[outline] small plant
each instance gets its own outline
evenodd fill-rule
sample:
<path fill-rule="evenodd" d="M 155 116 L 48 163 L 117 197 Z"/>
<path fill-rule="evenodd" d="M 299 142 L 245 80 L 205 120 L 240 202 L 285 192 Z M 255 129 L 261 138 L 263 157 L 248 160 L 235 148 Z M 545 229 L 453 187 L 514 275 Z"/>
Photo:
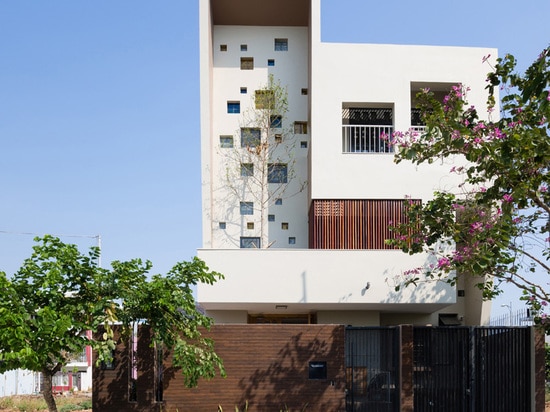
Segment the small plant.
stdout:
<path fill-rule="evenodd" d="M 235 406 L 235 412 L 247 412 L 248 410 L 248 401 L 245 401 L 245 404 L 244 409 L 241 410 L 239 407 L 240 406 Z M 218 412 L 223 412 L 223 409 L 221 405 L 219 405 L 218 408 Z"/>

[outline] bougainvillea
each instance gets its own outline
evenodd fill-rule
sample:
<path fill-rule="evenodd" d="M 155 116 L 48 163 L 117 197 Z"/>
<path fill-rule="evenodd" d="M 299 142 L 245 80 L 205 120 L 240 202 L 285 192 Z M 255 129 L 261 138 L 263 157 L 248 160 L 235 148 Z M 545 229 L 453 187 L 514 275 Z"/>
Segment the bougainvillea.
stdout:
<path fill-rule="evenodd" d="M 550 270 L 549 260 L 550 200 L 548 170 L 550 163 L 550 141 L 548 121 L 550 117 L 550 48 L 546 48 L 522 75 L 515 72 L 516 60 L 510 55 L 497 59 L 487 78 L 488 99 L 486 120 L 481 119 L 477 108 L 467 103 L 468 87 L 460 84 L 453 86 L 443 100 L 439 100 L 427 89 L 421 91 L 417 97 L 425 127 L 397 133 L 389 137 L 397 147 L 395 162 L 410 161 L 415 164 L 431 163 L 439 159 L 450 159 L 455 166 L 450 167 L 449 174 L 460 174 L 461 182 L 455 190 L 434 192 L 434 198 L 422 204 L 408 203 L 408 223 L 394 226 L 398 234 L 394 240 L 388 241 L 410 254 L 426 252 L 432 255 L 431 263 L 421 268 L 411 269 L 404 274 L 405 284 L 416 283 L 427 278 L 456 282 L 458 276 L 470 275 L 481 279 L 478 284 L 487 299 L 500 293 L 503 283 L 510 283 L 523 290 L 525 297 L 537 315 L 537 321 L 544 322 L 543 309 L 550 298 L 549 276 Z M 497 89 L 500 89 L 500 117 L 495 114 Z"/>

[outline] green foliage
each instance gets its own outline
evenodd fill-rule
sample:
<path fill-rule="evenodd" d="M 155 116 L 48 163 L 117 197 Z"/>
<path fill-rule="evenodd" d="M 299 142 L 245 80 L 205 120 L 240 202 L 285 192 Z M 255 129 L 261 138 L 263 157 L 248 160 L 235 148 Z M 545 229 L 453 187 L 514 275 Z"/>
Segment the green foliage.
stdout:
<path fill-rule="evenodd" d="M 144 322 L 152 326 L 154 343 L 174 350 L 174 366 L 181 368 L 188 386 L 195 386 L 200 378 L 213 378 L 218 370 L 224 376 L 223 362 L 214 351 L 214 342 L 201 336 L 200 328 L 209 329 L 212 320 L 196 309 L 191 287 L 200 282 L 210 284 L 221 278 L 221 274 L 209 271 L 204 262 L 195 257 L 191 262 L 177 263 L 166 276 L 154 275 L 149 278 L 150 263 L 136 259 L 125 262 L 113 261 L 111 270 L 98 268 L 99 250 L 92 247 L 88 255 L 81 254 L 75 245 L 68 245 L 49 235 L 37 240 L 30 258 L 26 259 L 19 271 L 10 278 L 0 271 L 0 287 L 3 291 L 3 297 L 0 301 L 0 372 L 19 368 L 42 372 L 46 380 L 65 368 L 75 354 L 81 353 L 88 344 L 98 351 L 98 362 L 110 360 L 116 343 L 113 339 L 112 322 L 120 322 L 127 336 L 135 322 Z M 49 385 L 45 384 L 44 397 L 50 410 L 57 410 Z M 105 332 L 95 339 L 86 335 L 89 331 L 96 336 L 100 328 Z"/>
<path fill-rule="evenodd" d="M 449 172 L 459 174 L 463 182 L 456 191 L 437 191 L 431 200 L 422 205 L 408 204 L 408 221 L 395 225 L 396 239 L 388 242 L 408 253 L 428 252 L 434 257 L 434 264 L 408 271 L 405 284 L 416 283 L 426 277 L 443 279 L 454 284 L 457 275 L 468 274 L 482 279 L 478 285 L 488 299 L 500 293 L 502 282 L 510 283 L 525 291 L 527 300 L 540 302 L 544 306 L 548 302 L 547 277 L 550 272 L 549 258 L 550 202 L 548 167 L 550 163 L 550 141 L 548 123 L 550 116 L 550 49 L 546 48 L 524 74 L 514 73 L 516 60 L 510 55 L 498 59 L 488 76 L 488 120 L 482 120 L 476 108 L 468 104 L 466 96 L 469 89 L 461 85 L 453 86 L 448 95 L 440 102 L 430 90 L 423 90 L 417 97 L 426 127 L 423 132 L 411 131 L 395 134 L 393 138 L 398 147 L 395 162 L 409 161 L 415 164 L 428 163 L 443 159 L 451 159 L 455 165 Z M 499 120 L 491 120 L 496 102 L 496 91 L 499 87 L 503 91 L 501 114 Z"/>

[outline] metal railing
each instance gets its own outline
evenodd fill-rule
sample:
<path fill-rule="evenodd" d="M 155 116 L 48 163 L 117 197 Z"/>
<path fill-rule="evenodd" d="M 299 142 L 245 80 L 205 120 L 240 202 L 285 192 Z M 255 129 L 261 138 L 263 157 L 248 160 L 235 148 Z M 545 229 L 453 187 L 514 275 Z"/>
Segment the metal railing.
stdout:
<path fill-rule="evenodd" d="M 393 153 L 394 150 L 390 140 L 393 132 L 393 126 L 365 125 L 342 125 L 342 149 L 344 153 Z"/>

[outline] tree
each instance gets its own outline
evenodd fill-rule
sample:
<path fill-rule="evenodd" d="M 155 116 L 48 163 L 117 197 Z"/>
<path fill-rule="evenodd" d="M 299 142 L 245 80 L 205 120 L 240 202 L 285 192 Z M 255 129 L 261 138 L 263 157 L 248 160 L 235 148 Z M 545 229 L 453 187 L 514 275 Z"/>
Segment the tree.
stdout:
<path fill-rule="evenodd" d="M 196 385 L 199 377 L 209 378 L 214 376 L 217 369 L 225 375 L 222 362 L 213 349 L 213 342 L 201 336 L 198 328 L 210 326 L 211 320 L 196 309 L 190 287 L 198 282 L 212 283 L 222 275 L 209 271 L 203 262 L 196 258 L 191 262 L 178 263 L 165 277 L 156 274 L 149 282 L 145 275 L 151 267 L 150 262 L 143 263 L 138 259 L 127 262 L 112 262 L 112 271 L 98 267 L 99 249 L 93 246 L 87 256 L 81 254 L 75 245 L 65 244 L 55 237 L 47 235 L 37 239 L 32 254 L 10 279 L 0 271 L 0 288 L 4 291 L 0 304 L 0 372 L 21 368 L 43 373 L 43 395 L 50 411 L 57 411 L 52 392 L 52 377 L 65 368 L 74 356 L 79 354 L 89 345 L 98 352 L 98 361 L 109 361 L 116 343 L 110 325 L 117 320 L 126 330 L 136 321 L 147 322 L 152 326 L 155 341 L 174 351 L 174 366 L 180 367 L 189 386 Z M 87 334 L 88 330 L 94 333 L 92 339 Z M 98 335 L 99 329 L 105 332 Z"/>
<path fill-rule="evenodd" d="M 271 245 L 268 238 L 268 208 L 275 203 L 276 199 L 283 199 L 291 197 L 303 191 L 306 185 L 305 181 L 300 180 L 296 172 L 296 159 L 294 155 L 296 144 L 295 127 L 302 126 L 289 123 L 287 118 L 288 108 L 288 90 L 270 75 L 267 84 L 255 91 L 251 107 L 243 112 L 239 131 L 240 147 L 235 147 L 232 151 L 224 151 L 227 163 L 226 172 L 226 183 L 234 197 L 242 201 L 251 200 L 254 208 L 260 214 L 260 248 L 267 248 Z"/>
<path fill-rule="evenodd" d="M 455 85 L 441 103 L 429 90 L 422 90 L 417 97 L 426 128 L 420 132 L 412 130 L 391 136 L 398 148 L 395 158 L 396 162 L 409 161 L 415 164 L 430 163 L 440 159 L 451 159 L 455 165 L 449 171 L 464 177 L 458 191 L 436 191 L 432 200 L 422 204 L 409 203 L 408 212 L 410 223 L 396 224 L 394 229 L 399 235 L 396 240 L 388 241 L 408 253 L 428 252 L 435 257 L 434 264 L 407 271 L 405 284 L 414 284 L 424 279 L 441 279 L 451 283 L 456 282 L 457 276 L 470 275 L 479 278 L 478 284 L 487 299 L 499 294 L 504 283 L 511 283 L 523 291 L 526 299 L 542 307 L 549 301 L 548 276 L 550 272 L 549 257 L 550 201 L 548 173 L 550 162 L 550 141 L 548 123 L 550 116 L 550 49 L 546 48 L 523 74 L 515 73 L 516 59 L 510 55 L 498 59 L 488 76 L 488 99 L 489 121 L 480 120 L 476 107 L 468 105 L 466 98 L 468 89 L 462 85 Z M 504 95 L 501 100 L 501 115 L 499 120 L 490 120 L 496 104 L 495 88 L 500 88 Z"/>

